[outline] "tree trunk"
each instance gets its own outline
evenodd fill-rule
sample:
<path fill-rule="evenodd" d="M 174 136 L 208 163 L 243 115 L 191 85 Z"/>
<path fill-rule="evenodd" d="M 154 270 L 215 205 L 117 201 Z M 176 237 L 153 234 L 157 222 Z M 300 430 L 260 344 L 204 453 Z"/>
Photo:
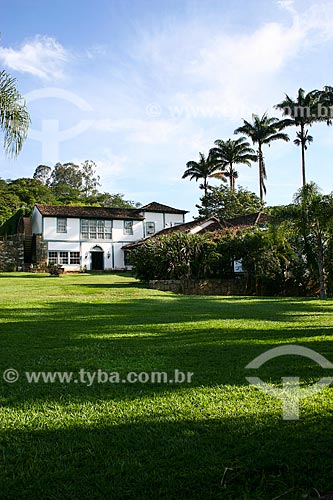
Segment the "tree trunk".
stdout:
<path fill-rule="evenodd" d="M 230 164 L 230 168 L 229 172 L 230 178 L 229 180 L 230 184 L 230 190 L 232 191 L 234 190 L 234 186 L 233 171 L 232 164 Z"/>
<path fill-rule="evenodd" d="M 301 145 L 302 163 L 302 183 L 303 187 L 304 187 L 306 183 L 305 166 L 305 152 L 304 133 L 304 126 L 305 125 L 301 124 Z"/>
<path fill-rule="evenodd" d="M 204 178 L 204 185 L 203 183 L 204 189 L 204 195 L 206 198 L 207 194 L 207 178 Z"/>
<path fill-rule="evenodd" d="M 259 167 L 259 181 L 260 199 L 262 203 L 263 201 L 263 177 L 262 158 L 262 152 L 260 146 L 259 149 L 258 159 Z"/>

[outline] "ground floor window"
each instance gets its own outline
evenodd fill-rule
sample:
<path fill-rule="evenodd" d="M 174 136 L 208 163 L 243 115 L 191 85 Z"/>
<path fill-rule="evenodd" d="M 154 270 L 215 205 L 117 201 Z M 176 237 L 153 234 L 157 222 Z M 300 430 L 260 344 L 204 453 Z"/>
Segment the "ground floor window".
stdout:
<path fill-rule="evenodd" d="M 80 264 L 80 252 L 70 252 L 70 264 Z"/>
<path fill-rule="evenodd" d="M 124 250 L 124 265 L 125 267 L 130 266 L 131 266 L 131 262 L 130 255 L 132 253 L 128 250 Z"/>
<path fill-rule="evenodd" d="M 50 264 L 69 265 L 67 264 L 76 265 L 80 264 L 80 252 L 58 251 L 49 251 L 48 254 L 48 263 Z"/>
<path fill-rule="evenodd" d="M 54 251 L 50 251 L 48 254 L 48 260 L 49 264 L 57 264 L 58 262 L 58 252 Z"/>
<path fill-rule="evenodd" d="M 59 263 L 62 264 L 68 264 L 69 260 L 68 259 L 68 252 L 60 251 L 59 254 Z"/>

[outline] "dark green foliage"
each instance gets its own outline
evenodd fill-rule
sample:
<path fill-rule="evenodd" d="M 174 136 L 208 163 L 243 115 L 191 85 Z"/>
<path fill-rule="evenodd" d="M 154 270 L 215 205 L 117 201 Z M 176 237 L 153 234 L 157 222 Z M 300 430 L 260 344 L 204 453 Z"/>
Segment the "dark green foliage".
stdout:
<path fill-rule="evenodd" d="M 289 126 L 292 125 L 298 128 L 294 142 L 297 146 L 301 146 L 302 158 L 302 177 L 303 187 L 306 183 L 305 162 L 305 152 L 307 149 L 307 145 L 313 142 L 313 137 L 309 135 L 307 127 L 312 125 L 316 121 L 320 121 L 318 114 L 318 106 L 322 93 L 317 90 L 314 90 L 306 94 L 302 88 L 299 88 L 296 99 L 293 99 L 286 94 L 284 100 L 275 106 L 275 108 L 281 110 L 285 116 L 287 116 L 289 120 Z"/>
<path fill-rule="evenodd" d="M 48 204 L 54 204 L 58 202 L 51 190 L 38 179 L 24 178 L 19 179 L 13 180 L 8 181 L 8 193 L 11 193 L 15 195 L 19 198 L 22 207 L 23 204 L 26 208 L 31 209 L 35 203 Z"/>
<path fill-rule="evenodd" d="M 17 231 L 18 224 L 21 218 L 22 217 L 26 215 L 26 213 L 24 209 L 20 209 L 1 226 L 0 227 L 0 236 L 12 235 L 16 233 Z"/>
<path fill-rule="evenodd" d="M 198 157 L 200 158 L 199 162 L 193 161 L 187 162 L 186 167 L 187 167 L 182 177 L 183 179 L 188 177 L 192 180 L 195 179 L 196 181 L 201 180 L 204 182 L 198 187 L 204 190 L 204 194 L 207 195 L 208 187 L 208 179 L 214 176 L 214 174 L 223 167 L 222 162 L 215 157 L 211 152 L 206 156 L 200 152 Z M 220 175 L 220 178 L 226 180 L 226 176 Z"/>
<path fill-rule="evenodd" d="M 139 208 L 143 205 L 139 202 L 137 202 L 130 200 L 125 200 L 123 194 L 119 193 L 112 194 L 107 192 L 105 193 L 99 193 L 93 196 L 87 198 L 88 204 L 101 206 L 105 207 L 128 208 Z"/>
<path fill-rule="evenodd" d="M 0 179 L 0 226 L 8 219 L 20 209 L 24 209 L 27 216 L 31 213 L 35 203 L 59 205 L 81 205 L 100 206 L 120 208 L 138 208 L 142 205 L 136 202 L 124 199 L 124 195 L 119 193 L 114 194 L 106 193 L 101 193 L 96 189 L 99 185 L 99 177 L 95 172 L 96 164 L 88 159 L 80 166 L 70 163 L 61 164 L 57 163 L 54 168 L 44 165 L 39 165 L 36 169 L 32 178 L 23 178 L 12 180 L 6 180 Z"/>
<path fill-rule="evenodd" d="M 48 184 L 49 182 L 52 171 L 52 168 L 48 166 L 44 165 L 39 165 L 36 169 L 33 175 L 33 178 L 43 182 L 43 184 Z"/>
<path fill-rule="evenodd" d="M 267 177 L 266 173 L 266 169 L 262 147 L 265 145 L 269 145 L 274 141 L 278 140 L 289 141 L 288 135 L 281 131 L 290 124 L 290 120 L 280 120 L 274 117 L 269 117 L 266 113 L 261 117 L 255 114 L 252 115 L 252 123 L 245 120 L 243 120 L 243 125 L 235 130 L 234 134 L 242 134 L 247 136 L 251 139 L 253 144 L 258 148 L 257 153 L 259 172 L 259 183 L 260 199 L 263 200 L 263 197 L 266 191 L 265 181 Z"/>
<path fill-rule="evenodd" d="M 255 293 L 259 295 L 272 295 L 282 292 L 285 282 L 286 260 L 278 247 L 274 243 L 270 233 L 255 228 L 244 230 L 230 230 L 215 234 L 195 235 L 176 233 L 155 238 L 148 240 L 132 251 L 130 259 L 133 266 L 136 277 L 144 281 L 156 279 L 179 279 L 188 278 L 192 279 L 207 278 L 229 278 L 234 277 L 233 262 L 242 260 L 244 270 L 247 277 L 247 290 L 249 294 Z"/>
<path fill-rule="evenodd" d="M 306 185 L 296 193 L 293 204 L 283 207 L 277 207 L 273 212 L 273 221 L 280 226 L 280 230 L 285 236 L 289 234 L 292 239 L 293 250 L 296 255 L 301 256 L 306 264 L 306 274 L 310 283 L 311 279 L 316 283 L 320 293 L 320 298 L 326 298 L 328 282 L 332 282 L 332 269 L 333 265 L 332 258 L 333 230 L 333 195 L 321 195 L 319 189 L 314 183 L 306 184 Z"/>
<path fill-rule="evenodd" d="M 241 215 L 245 215 L 255 213 L 261 211 L 264 205 L 256 194 L 249 191 L 242 187 L 232 190 L 223 185 L 218 187 L 211 187 L 206 196 L 203 196 L 200 200 L 202 205 L 197 205 L 200 217 L 214 216 L 220 219 L 225 220 Z"/>
<path fill-rule="evenodd" d="M 132 251 L 130 257 L 131 262 L 134 267 L 136 277 L 144 281 L 155 279 L 162 279 L 201 278 L 213 275 L 213 272 L 218 262 L 219 256 L 216 251 L 216 243 L 207 236 L 193 235 L 184 234 L 179 232 L 169 235 L 151 239 L 142 244 Z"/>
<path fill-rule="evenodd" d="M 235 140 L 229 139 L 227 141 L 223 140 L 216 140 L 214 143 L 217 147 L 211 149 L 210 151 L 214 158 L 219 162 L 221 171 L 212 175 L 212 177 L 220 178 L 221 174 L 225 176 L 229 179 L 230 189 L 235 190 L 235 181 L 238 177 L 238 173 L 235 169 L 235 165 L 246 165 L 250 167 L 252 162 L 257 161 L 257 156 L 254 151 L 244 137 Z"/>

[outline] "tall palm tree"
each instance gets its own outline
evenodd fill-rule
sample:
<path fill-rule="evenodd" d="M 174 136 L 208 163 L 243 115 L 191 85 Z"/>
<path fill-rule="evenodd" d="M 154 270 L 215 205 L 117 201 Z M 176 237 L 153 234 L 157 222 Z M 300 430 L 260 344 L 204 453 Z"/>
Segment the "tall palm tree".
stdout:
<path fill-rule="evenodd" d="M 235 189 L 235 179 L 238 178 L 238 172 L 234 169 L 234 165 L 241 164 L 251 167 L 251 162 L 258 160 L 254 150 L 250 146 L 245 137 L 241 137 L 235 140 L 229 138 L 227 141 L 221 140 L 217 140 L 213 143 L 218 147 L 210 149 L 210 151 L 214 156 L 222 165 L 224 169 L 227 169 L 227 172 L 223 172 L 223 175 L 229 178 L 230 187 L 231 191 Z M 212 177 L 219 177 L 220 173 L 214 173 Z"/>
<path fill-rule="evenodd" d="M 23 143 L 27 136 L 30 119 L 25 102 L 16 88 L 16 80 L 9 75 L 4 71 L 0 71 L 0 129 L 4 136 L 3 145 L 7 156 L 16 157 L 21 150 Z"/>
<path fill-rule="evenodd" d="M 270 146 L 270 143 L 276 140 L 280 140 L 289 141 L 289 136 L 285 133 L 281 132 L 282 129 L 289 125 L 289 120 L 280 120 L 274 117 L 268 117 L 266 112 L 261 118 L 255 114 L 252 115 L 252 123 L 245 120 L 243 120 L 244 125 L 236 129 L 234 133 L 237 134 L 241 133 L 249 137 L 254 145 L 257 145 L 257 154 L 259 173 L 259 184 L 260 198 L 263 202 L 263 197 L 266 192 L 265 180 L 267 177 L 263 153 L 262 149 L 264 145 Z"/>
<path fill-rule="evenodd" d="M 297 135 L 297 139 L 293 142 L 297 145 L 301 146 L 302 164 L 302 185 L 306 185 L 305 153 L 307 149 L 307 145 L 313 141 L 313 137 L 308 135 L 308 131 L 306 127 L 319 119 L 318 116 L 318 105 L 320 94 L 319 90 L 313 90 L 306 94 L 304 90 L 300 87 L 296 99 L 294 100 L 286 94 L 284 100 L 275 106 L 275 108 L 281 110 L 284 116 L 287 116 L 290 121 L 289 125 L 293 125 L 299 128 Z"/>
<path fill-rule="evenodd" d="M 204 154 L 200 152 L 199 155 L 200 159 L 199 162 L 193 161 L 187 162 L 186 166 L 187 168 L 184 173 L 182 177 L 183 179 L 189 177 L 190 177 L 190 180 L 195 179 L 197 182 L 200 178 L 204 181 L 199 187 L 204 190 L 204 195 L 207 196 L 208 184 L 208 178 L 212 177 L 215 172 L 222 167 L 222 166 L 210 152 L 206 158 Z"/>

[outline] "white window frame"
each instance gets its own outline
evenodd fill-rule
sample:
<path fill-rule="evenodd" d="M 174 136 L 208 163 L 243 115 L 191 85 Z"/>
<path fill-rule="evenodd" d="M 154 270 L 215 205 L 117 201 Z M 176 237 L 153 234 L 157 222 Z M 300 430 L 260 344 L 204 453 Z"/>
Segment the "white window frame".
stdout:
<path fill-rule="evenodd" d="M 92 219 L 80 219 L 80 235 L 81 239 L 86 240 L 112 240 L 112 220 Z"/>
<path fill-rule="evenodd" d="M 146 236 L 151 236 L 155 234 L 156 232 L 156 226 L 155 222 L 151 221 L 152 222 L 146 222 L 145 224 L 145 228 Z M 150 225 L 153 230 L 149 229 L 149 225 Z"/>
<path fill-rule="evenodd" d="M 56 232 L 59 233 L 67 233 L 67 218 L 65 217 L 57 217 L 56 225 L 57 223 Z"/>
<path fill-rule="evenodd" d="M 81 261 L 81 256 L 79 251 L 64 251 L 58 250 L 60 251 L 48 251 L 48 264 L 63 265 L 80 265 Z"/>
<path fill-rule="evenodd" d="M 133 220 L 124 220 L 123 229 L 123 234 L 128 235 L 133 235 Z"/>
<path fill-rule="evenodd" d="M 80 253 L 79 251 L 70 251 L 69 254 L 69 261 L 70 265 L 80 265 L 81 262 Z"/>
<path fill-rule="evenodd" d="M 48 264 L 57 264 L 58 262 L 58 252 L 56 251 L 49 251 L 48 254 Z"/>

